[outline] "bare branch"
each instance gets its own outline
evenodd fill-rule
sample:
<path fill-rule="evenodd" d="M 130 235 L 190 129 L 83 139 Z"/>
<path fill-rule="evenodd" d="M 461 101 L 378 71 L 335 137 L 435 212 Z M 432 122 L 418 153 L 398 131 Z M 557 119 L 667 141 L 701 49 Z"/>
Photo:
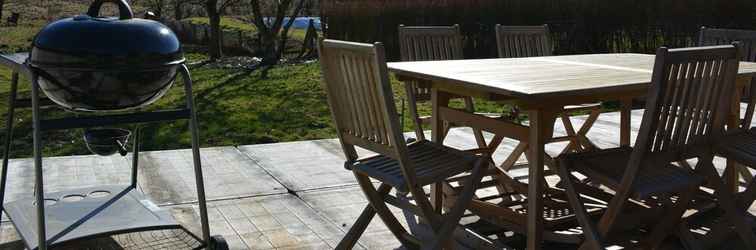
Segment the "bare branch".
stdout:
<path fill-rule="evenodd" d="M 288 10 L 291 3 L 291 0 L 281 0 L 280 2 L 279 0 L 279 5 L 276 11 L 275 19 L 273 24 L 270 29 L 274 32 L 276 32 L 280 31 L 281 27 L 283 24 L 283 20 L 285 16 L 287 8 Z"/>
<path fill-rule="evenodd" d="M 242 0 L 227 0 L 223 2 L 219 8 L 219 12 L 220 12 L 224 13 L 226 8 L 235 4 L 239 3 Z"/>
<path fill-rule="evenodd" d="M 264 21 L 260 4 L 260 0 L 251 0 L 252 9 L 254 22 L 255 25 L 260 32 L 270 32 L 270 30 L 267 26 Z"/>

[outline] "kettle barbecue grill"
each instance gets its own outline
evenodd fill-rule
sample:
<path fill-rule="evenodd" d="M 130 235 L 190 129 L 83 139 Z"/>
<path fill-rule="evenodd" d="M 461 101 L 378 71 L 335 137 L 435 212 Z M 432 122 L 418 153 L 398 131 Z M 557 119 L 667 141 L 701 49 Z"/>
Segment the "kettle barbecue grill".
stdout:
<path fill-rule="evenodd" d="M 35 37 L 31 54 L 0 55 L 0 63 L 13 71 L 10 91 L 3 164 L 0 174 L 0 203 L 21 237 L 27 248 L 44 250 L 53 245 L 117 234 L 152 230 L 181 229 L 201 244 L 198 248 L 219 249 L 229 248 L 221 236 L 210 236 L 199 146 L 197 117 L 195 113 L 191 80 L 180 45 L 173 32 L 158 22 L 135 18 L 128 4 L 123 0 L 95 0 L 87 14 L 65 19 L 49 24 Z M 131 183 L 127 185 L 110 185 L 82 188 L 52 193 L 44 193 L 42 158 L 43 131 L 113 126 L 137 123 L 133 138 Z M 155 205 L 136 189 L 139 164 L 140 136 L 138 124 L 188 119 L 191 136 L 193 160 L 197 189 L 202 235 L 198 237 L 177 222 L 168 211 Z M 33 144 L 35 187 L 34 198 L 4 203 L 15 108 L 32 108 Z M 117 129 L 91 129 L 84 135 L 89 147 L 95 153 L 106 155 L 119 151 L 124 154 L 129 131 Z M 179 74 L 183 77 L 186 102 L 185 109 L 146 112 L 136 110 L 157 100 L 170 88 Z M 74 117 L 43 119 L 40 107 L 56 105 L 78 113 Z M 19 76 L 24 73 L 32 83 L 30 100 L 18 99 L 17 94 Z M 118 4 L 120 17 L 99 17 L 99 9 L 106 2 Z M 72 197 L 79 201 L 62 202 Z M 41 98 L 41 91 L 50 99 Z"/>

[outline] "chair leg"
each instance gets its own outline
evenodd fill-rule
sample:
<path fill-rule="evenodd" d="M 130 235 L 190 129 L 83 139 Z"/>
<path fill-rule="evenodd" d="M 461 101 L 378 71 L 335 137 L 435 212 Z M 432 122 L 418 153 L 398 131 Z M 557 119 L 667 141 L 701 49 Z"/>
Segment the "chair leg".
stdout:
<path fill-rule="evenodd" d="M 501 144 L 503 142 L 504 136 L 498 135 L 494 135 L 494 136 L 490 142 L 488 143 L 487 147 L 489 151 L 489 155 L 493 155 L 494 153 Z"/>
<path fill-rule="evenodd" d="M 371 204 L 367 204 L 363 210 L 363 211 L 356 221 L 344 237 L 339 243 L 335 249 L 344 250 L 353 249 L 359 239 L 366 229 L 369 224 L 372 220 L 376 213 L 374 209 Z M 381 197 L 385 197 L 389 193 L 392 188 L 386 184 L 381 184 L 377 192 Z"/>
<path fill-rule="evenodd" d="M 599 108 L 594 108 L 596 109 L 592 109 L 590 114 L 577 133 L 578 138 L 581 142 L 582 147 L 586 150 L 592 150 L 598 147 L 587 138 L 587 134 L 597 120 L 601 112 Z"/>
<path fill-rule="evenodd" d="M 709 155 L 699 161 L 702 166 L 700 169 L 697 165 L 696 170 L 700 171 L 707 179 L 708 183 L 714 187 L 714 194 L 719 200 L 719 204 L 725 212 L 726 217 L 735 227 L 737 233 L 748 249 L 756 249 L 756 236 L 750 226 L 745 222 L 744 217 L 747 212 L 738 210 L 734 195 L 725 184 L 715 169 L 712 161 L 713 159 L 713 155 Z"/>
<path fill-rule="evenodd" d="M 525 142 L 519 142 L 516 146 L 515 148 L 505 160 L 501 163 L 499 168 L 505 172 L 510 170 L 516 163 L 519 158 L 526 152 L 528 148 L 528 144 Z"/>
<path fill-rule="evenodd" d="M 488 146 L 486 142 L 483 134 L 481 130 L 476 128 L 471 128 L 473 129 L 473 133 L 476 140 L 476 142 L 479 148 L 487 148 Z M 474 104 L 472 97 L 464 97 L 465 107 L 466 110 L 471 113 L 475 111 Z"/>
<path fill-rule="evenodd" d="M 423 128 L 423 122 L 418 113 L 417 104 L 417 100 L 415 94 L 415 88 L 413 83 L 406 83 L 405 88 L 407 97 L 407 101 L 409 113 L 415 125 L 415 132 L 417 139 L 421 141 L 425 139 Z"/>
<path fill-rule="evenodd" d="M 602 244 L 602 240 L 595 225 L 590 219 L 577 191 L 572 181 L 572 177 L 566 165 L 557 168 L 561 181 L 563 184 L 570 204 L 583 231 L 584 236 L 586 237 L 583 245 L 592 249 L 603 249 Z"/>
<path fill-rule="evenodd" d="M 560 117 L 566 132 L 569 139 L 569 144 L 561 151 L 560 155 L 570 152 L 581 152 L 581 143 L 578 138 L 578 136 L 576 132 L 568 114 L 563 112 Z"/>
<path fill-rule="evenodd" d="M 647 240 L 648 247 L 651 249 L 655 249 L 659 247 L 663 241 L 674 229 L 680 223 L 682 216 L 686 210 L 693 196 L 698 188 L 694 187 L 679 195 L 677 201 L 667 212 L 663 217 L 662 221 L 657 224 L 651 232 Z"/>
<path fill-rule="evenodd" d="M 353 172 L 361 188 L 365 194 L 370 204 L 381 219 L 388 228 L 401 243 L 406 248 L 414 249 L 419 246 L 409 239 L 415 238 L 408 234 L 401 224 L 388 208 L 385 203 L 384 197 L 379 194 L 374 187 L 368 176 L 359 173 L 353 170 Z"/>
<path fill-rule="evenodd" d="M 414 235 L 418 235 L 417 233 L 419 232 L 420 226 L 416 216 L 413 212 L 407 209 L 404 209 L 403 212 L 406 221 L 410 232 Z M 408 193 L 404 193 L 396 192 L 396 196 L 400 206 L 411 206 L 409 195 Z"/>
<path fill-rule="evenodd" d="M 428 249 L 440 249 L 442 245 L 446 245 L 452 238 L 452 234 L 457 227 L 462 216 L 472 200 L 479 184 L 483 176 L 484 165 L 489 163 L 485 160 L 481 158 L 475 165 L 470 176 L 465 183 L 463 190 L 455 201 L 452 209 L 443 216 L 443 221 L 439 230 L 436 232 L 434 241 L 430 244 Z"/>
<path fill-rule="evenodd" d="M 737 170 L 737 171 L 740 175 L 745 181 L 746 183 L 750 183 L 754 179 L 753 176 L 748 169 L 748 167 L 742 164 L 736 163 L 735 162 L 735 166 Z"/>
<path fill-rule="evenodd" d="M 704 249 L 699 244 L 691 232 L 687 223 L 683 221 L 679 224 L 677 234 L 684 249 L 689 250 L 700 250 Z"/>
<path fill-rule="evenodd" d="M 754 201 L 756 198 L 756 180 L 753 179 L 755 178 L 751 178 L 751 179 L 748 183 L 748 185 L 744 191 L 737 196 L 739 196 L 737 200 L 738 206 L 738 210 L 747 210 Z"/>

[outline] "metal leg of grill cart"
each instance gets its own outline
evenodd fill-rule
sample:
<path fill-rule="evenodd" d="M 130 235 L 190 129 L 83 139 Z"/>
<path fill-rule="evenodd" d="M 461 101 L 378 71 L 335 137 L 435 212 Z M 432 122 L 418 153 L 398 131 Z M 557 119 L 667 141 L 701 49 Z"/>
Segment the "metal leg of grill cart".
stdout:
<path fill-rule="evenodd" d="M 189 127 L 191 131 L 192 151 L 198 199 L 200 214 L 202 233 L 202 239 L 206 245 L 210 245 L 210 238 L 209 225 L 203 175 L 201 163 L 199 139 L 198 124 L 194 103 L 192 87 L 192 82 L 189 71 L 186 65 L 182 65 L 180 69 L 184 82 L 186 97 L 186 105 L 190 112 Z"/>
<path fill-rule="evenodd" d="M 135 189 L 137 188 L 138 172 L 139 153 L 140 147 L 140 141 L 141 137 L 140 132 L 140 127 L 137 125 L 134 131 L 133 147 L 132 160 L 132 168 L 131 187 Z"/>
<path fill-rule="evenodd" d="M 34 158 L 35 180 L 35 193 L 37 213 L 38 250 L 47 250 L 44 196 L 43 178 L 42 159 L 42 150 L 40 122 L 39 87 L 39 78 L 36 73 L 32 72 L 32 89 L 31 94 L 33 119 L 33 138 L 34 146 L 33 150 Z"/>
<path fill-rule="evenodd" d="M 16 97 L 18 84 L 19 76 L 18 72 L 12 72 L 11 87 L 8 102 L 8 107 L 6 125 L 6 130 L 4 146 L 4 156 L 2 164 L 2 169 L 0 173 L 0 215 L 4 210 L 4 202 L 6 187 L 8 169 L 11 146 L 13 135 L 13 129 L 15 106 Z"/>

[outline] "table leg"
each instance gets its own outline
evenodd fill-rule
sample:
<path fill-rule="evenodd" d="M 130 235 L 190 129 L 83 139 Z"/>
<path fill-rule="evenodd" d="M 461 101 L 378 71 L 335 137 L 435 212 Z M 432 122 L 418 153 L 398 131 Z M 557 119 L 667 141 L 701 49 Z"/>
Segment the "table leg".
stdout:
<path fill-rule="evenodd" d="M 527 236 L 527 248 L 532 250 L 541 249 L 541 245 L 543 237 L 543 201 L 542 199 L 545 185 L 544 181 L 545 151 L 544 147 L 553 129 L 556 112 L 552 112 L 544 109 L 533 109 L 528 111 L 530 131 L 529 138 L 529 170 L 528 193 Z"/>
<path fill-rule="evenodd" d="M 740 122 L 740 105 L 741 95 L 745 86 L 743 82 L 746 78 L 738 78 L 730 110 L 727 121 L 727 126 L 728 130 L 738 129 Z M 735 193 L 739 192 L 739 178 L 738 167 L 735 161 L 728 159 L 726 161 L 726 170 L 724 173 L 724 182 L 727 187 L 727 189 Z"/>
<path fill-rule="evenodd" d="M 621 102 L 620 113 L 620 146 L 630 146 L 630 142 L 631 138 L 630 134 L 631 130 L 631 116 L 632 104 L 633 98 L 627 98 L 629 99 L 624 99 L 619 102 Z"/>
<path fill-rule="evenodd" d="M 440 115 L 439 107 L 448 107 L 450 98 L 448 93 L 439 90 L 434 88 L 431 93 L 432 111 L 431 125 L 432 133 L 432 141 L 437 143 L 442 144 L 445 137 L 445 133 L 444 122 Z M 443 187 L 441 183 L 436 183 L 431 186 L 431 203 L 437 212 L 441 212 L 443 208 L 442 199 L 443 193 Z"/>

